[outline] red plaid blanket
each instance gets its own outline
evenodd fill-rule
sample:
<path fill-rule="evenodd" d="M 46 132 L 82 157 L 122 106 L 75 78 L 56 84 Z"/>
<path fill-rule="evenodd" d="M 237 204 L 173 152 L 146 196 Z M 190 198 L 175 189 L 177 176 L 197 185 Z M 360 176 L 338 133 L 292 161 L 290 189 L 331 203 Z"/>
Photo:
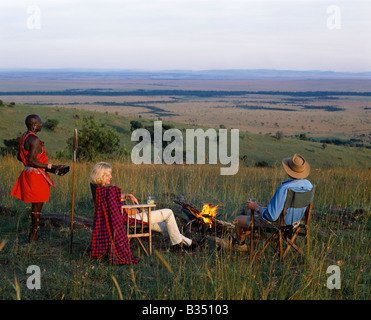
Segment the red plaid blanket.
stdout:
<path fill-rule="evenodd" d="M 138 263 L 139 259 L 134 257 L 131 250 L 126 231 L 125 226 L 127 215 L 122 216 L 121 211 L 121 189 L 115 186 L 109 186 L 105 187 L 98 187 L 96 191 L 96 195 L 94 221 L 92 235 L 91 251 L 90 254 L 92 258 L 100 258 L 105 254 L 107 254 L 110 261 L 115 264 L 129 264 Z"/>

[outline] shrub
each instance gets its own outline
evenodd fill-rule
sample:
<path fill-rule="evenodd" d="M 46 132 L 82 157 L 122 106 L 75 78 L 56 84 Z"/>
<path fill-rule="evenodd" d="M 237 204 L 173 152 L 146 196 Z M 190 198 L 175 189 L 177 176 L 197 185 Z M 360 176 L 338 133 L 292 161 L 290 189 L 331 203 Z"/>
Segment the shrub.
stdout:
<path fill-rule="evenodd" d="M 275 138 L 278 140 L 282 140 L 280 139 L 284 138 L 284 135 L 282 131 L 277 131 L 275 135 Z"/>
<path fill-rule="evenodd" d="M 259 161 L 255 163 L 255 167 L 269 167 L 269 164 L 265 161 Z"/>
<path fill-rule="evenodd" d="M 83 124 L 82 128 L 78 134 L 78 145 L 77 156 L 82 159 L 92 160 L 98 156 L 112 154 L 119 150 L 119 139 L 118 134 L 114 131 L 105 127 L 105 124 L 100 123 L 94 119 L 89 118 L 83 118 Z M 73 137 L 70 137 L 67 142 L 70 150 L 74 149 L 73 148 Z"/>
<path fill-rule="evenodd" d="M 142 123 L 138 121 L 133 120 L 133 121 L 130 122 L 131 126 L 130 131 L 134 131 L 135 130 L 143 127 Z"/>
<path fill-rule="evenodd" d="M 16 155 L 18 151 L 18 149 L 21 133 L 20 134 L 17 138 L 9 139 L 5 139 L 3 140 L 5 147 L 1 147 L 0 150 L 0 154 L 4 155 L 7 154 Z"/>
<path fill-rule="evenodd" d="M 55 119 L 47 119 L 47 120 L 44 125 L 45 125 L 45 127 L 51 130 L 54 130 L 59 123 L 59 120 Z"/>

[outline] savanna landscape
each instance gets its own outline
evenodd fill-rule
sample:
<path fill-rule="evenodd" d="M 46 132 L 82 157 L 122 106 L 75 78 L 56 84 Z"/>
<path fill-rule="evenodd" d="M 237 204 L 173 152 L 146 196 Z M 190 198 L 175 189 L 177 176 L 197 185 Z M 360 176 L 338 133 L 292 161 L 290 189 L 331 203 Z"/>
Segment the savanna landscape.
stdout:
<path fill-rule="evenodd" d="M 2 151 L 0 169 L 0 243 L 0 299 L 51 300 L 109 300 L 113 299 L 140 300 L 368 300 L 370 296 L 370 260 L 371 140 L 370 121 L 371 101 L 370 80 L 366 78 L 294 77 L 250 79 L 228 79 L 191 77 L 168 75 L 135 75 L 71 73 L 31 74 L 3 73 L 0 80 L 0 146 Z M 317 186 L 310 227 L 310 249 L 302 256 L 292 250 L 282 262 L 272 248 L 258 258 L 247 251 L 221 247 L 211 233 L 196 252 L 171 253 L 168 242 L 159 235 L 154 235 L 154 254 L 148 258 L 133 244 L 133 254 L 142 258 L 138 265 L 118 266 L 90 259 L 91 223 L 94 213 L 89 184 L 89 174 L 95 162 L 108 160 L 114 167 L 113 183 L 145 202 L 147 195 L 154 195 L 157 206 L 173 209 L 180 227 L 186 229 L 187 217 L 174 200 L 181 198 L 199 208 L 208 203 L 219 205 L 217 219 L 232 223 L 237 215 L 246 213 L 243 206 L 249 197 L 266 206 L 279 185 L 286 178 L 280 160 L 295 153 L 303 155 L 311 165 L 310 181 Z M 14 142 L 25 129 L 24 118 L 31 113 L 39 114 L 45 126 L 39 135 L 52 162 L 73 165 L 70 140 L 76 127 L 79 131 L 92 119 L 106 130 L 114 132 L 118 139 L 115 151 L 96 155 L 90 159 L 82 156 L 77 160 L 75 211 L 77 221 L 74 231 L 73 251 L 69 251 L 70 228 L 68 223 L 72 204 L 72 172 L 62 177 L 53 176 L 57 186 L 51 190 L 51 200 L 44 205 L 41 232 L 46 241 L 26 243 L 30 222 L 28 217 L 30 206 L 9 195 L 22 167 L 14 155 Z M 129 158 L 135 142 L 130 140 L 134 121 L 149 128 L 156 119 L 169 127 L 184 130 L 191 128 L 239 129 L 239 169 L 237 175 L 227 176 L 220 175 L 220 165 L 154 165 L 134 165 Z M 41 290 L 28 290 L 26 268 L 37 264 L 41 269 Z M 338 266 L 341 271 L 341 289 L 328 289 L 329 266 Z M 52 217 L 64 217 L 67 222 L 56 225 Z M 262 241 L 256 239 L 256 249 L 262 248 Z M 298 239 L 300 244 L 304 246 L 304 239 Z"/>

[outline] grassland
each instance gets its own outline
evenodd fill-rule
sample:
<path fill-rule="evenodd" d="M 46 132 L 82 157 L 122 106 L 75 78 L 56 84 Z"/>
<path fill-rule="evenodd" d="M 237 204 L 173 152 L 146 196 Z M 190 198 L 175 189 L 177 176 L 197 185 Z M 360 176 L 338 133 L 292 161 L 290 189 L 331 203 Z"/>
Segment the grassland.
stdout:
<path fill-rule="evenodd" d="M 89 258 L 91 230 L 74 230 L 74 252 L 69 253 L 69 226 L 57 228 L 47 224 L 42 226 L 42 236 L 47 240 L 40 243 L 24 243 L 28 233 L 30 205 L 11 197 L 10 192 L 22 168 L 19 162 L 10 156 L 0 158 L 0 228 L 1 232 L 0 243 L 0 295 L 1 299 L 58 300 L 62 299 L 101 300 L 120 299 L 119 287 L 123 299 L 166 300 L 244 300 L 248 299 L 353 300 L 370 299 L 370 259 L 370 150 L 366 149 L 329 145 L 324 150 L 320 143 L 285 138 L 278 140 L 270 136 L 241 132 L 240 143 L 240 155 L 247 155 L 246 166 L 242 160 L 239 172 L 233 176 L 220 176 L 219 165 L 134 165 L 128 160 L 110 160 L 114 168 L 114 178 L 112 183 L 135 195 L 142 201 L 150 194 L 155 196 L 158 207 L 168 207 L 173 209 L 181 227 L 185 218 L 180 209 L 173 201 L 174 196 L 182 196 L 197 207 L 206 202 L 221 204 L 218 218 L 230 222 L 241 212 L 246 198 L 254 198 L 265 205 L 285 176 L 278 159 L 296 152 L 303 154 L 312 165 L 312 172 L 309 178 L 317 187 L 312 221 L 311 252 L 303 258 L 292 251 L 283 262 L 279 261 L 276 253 L 271 249 L 259 260 L 254 260 L 245 252 L 222 250 L 212 243 L 195 253 L 174 254 L 170 252 L 167 241 L 157 241 L 155 247 L 167 265 L 155 254 L 151 257 L 142 256 L 139 265 L 115 267 L 104 261 L 96 261 Z M 122 142 L 130 146 L 130 119 L 113 114 L 45 106 L 17 105 L 0 109 L 2 121 L 1 137 L 13 137 L 23 129 L 23 119 L 27 114 L 35 112 L 41 115 L 42 119 L 57 118 L 61 121 L 55 131 L 43 130 L 40 135 L 48 152 L 52 153 L 64 146 L 65 141 L 79 123 L 79 118 L 92 115 L 99 120 L 118 130 Z M 57 187 L 51 191 L 51 200 L 43 207 L 44 214 L 71 215 L 72 174 L 62 177 L 55 177 Z M 93 209 L 88 181 L 93 162 L 78 162 L 77 169 L 75 215 L 93 218 Z M 41 290 L 27 290 L 27 268 L 32 264 L 41 268 Z M 332 265 L 340 266 L 341 273 L 341 290 L 329 290 L 326 285 L 328 275 L 325 270 Z M 260 161 L 267 161 L 271 167 L 258 168 L 253 165 Z M 135 247 L 134 254 L 139 257 L 139 252 Z M 185 129 L 185 124 L 174 124 Z M 65 160 L 66 164 L 72 165 L 71 160 Z"/>
<path fill-rule="evenodd" d="M 311 227 L 310 253 L 304 258 L 291 251 L 283 262 L 279 261 L 276 253 L 270 248 L 260 260 L 254 260 L 245 252 L 221 250 L 211 243 L 198 252 L 177 254 L 169 252 L 169 245 L 164 241 L 155 243 L 155 248 L 167 264 L 163 263 L 155 253 L 152 257 L 141 256 L 140 264 L 129 266 L 113 266 L 104 261 L 90 260 L 89 253 L 91 230 L 74 230 L 74 252 L 69 253 L 69 227 L 57 228 L 44 224 L 40 233 L 47 241 L 28 244 L 22 243 L 27 237 L 29 223 L 28 216 L 29 206 L 11 197 L 9 193 L 20 171 L 19 165 L 13 157 L 3 157 L 1 161 L 0 188 L 2 194 L 0 219 L 1 239 L 5 245 L 0 252 L 0 299 L 104 299 L 121 299 L 113 278 L 117 280 L 123 299 L 176 300 L 203 300 L 288 299 L 311 300 L 323 299 L 350 300 L 369 299 L 370 259 L 370 169 L 349 168 L 317 169 L 312 171 L 310 179 L 317 187 Z M 267 203 L 284 176 L 282 168 L 255 168 L 243 167 L 234 177 L 220 176 L 218 168 L 211 166 L 180 166 L 152 165 L 140 166 L 113 160 L 115 184 L 143 199 L 149 194 L 154 194 L 158 207 L 168 207 L 174 209 L 180 226 L 184 218 L 179 207 L 172 200 L 174 195 L 181 196 L 198 207 L 204 202 L 220 203 L 219 218 L 230 222 L 240 212 L 246 199 L 254 196 L 260 203 Z M 57 187 L 51 191 L 51 201 L 44 205 L 44 214 L 63 214 L 70 216 L 72 181 L 72 174 L 64 177 L 56 177 Z M 93 210 L 88 180 L 93 163 L 78 163 L 75 214 L 92 218 Z M 26 283 L 28 276 L 26 270 L 29 265 L 38 265 L 41 270 L 41 290 L 27 290 Z M 341 290 L 329 290 L 326 285 L 328 275 L 325 270 L 332 265 L 340 266 L 341 273 Z M 349 221 L 345 222 L 338 214 L 347 211 Z M 134 254 L 139 257 L 139 252 L 134 248 Z"/>

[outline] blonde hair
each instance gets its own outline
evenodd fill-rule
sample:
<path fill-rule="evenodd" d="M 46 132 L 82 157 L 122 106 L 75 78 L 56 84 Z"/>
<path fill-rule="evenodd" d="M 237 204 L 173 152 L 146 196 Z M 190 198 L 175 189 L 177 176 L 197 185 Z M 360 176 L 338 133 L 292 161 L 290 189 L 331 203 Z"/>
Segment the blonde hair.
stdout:
<path fill-rule="evenodd" d="M 90 176 L 90 182 L 96 185 L 100 186 L 104 185 L 107 177 L 112 171 L 112 167 L 109 163 L 103 162 L 99 162 L 94 166 Z"/>

